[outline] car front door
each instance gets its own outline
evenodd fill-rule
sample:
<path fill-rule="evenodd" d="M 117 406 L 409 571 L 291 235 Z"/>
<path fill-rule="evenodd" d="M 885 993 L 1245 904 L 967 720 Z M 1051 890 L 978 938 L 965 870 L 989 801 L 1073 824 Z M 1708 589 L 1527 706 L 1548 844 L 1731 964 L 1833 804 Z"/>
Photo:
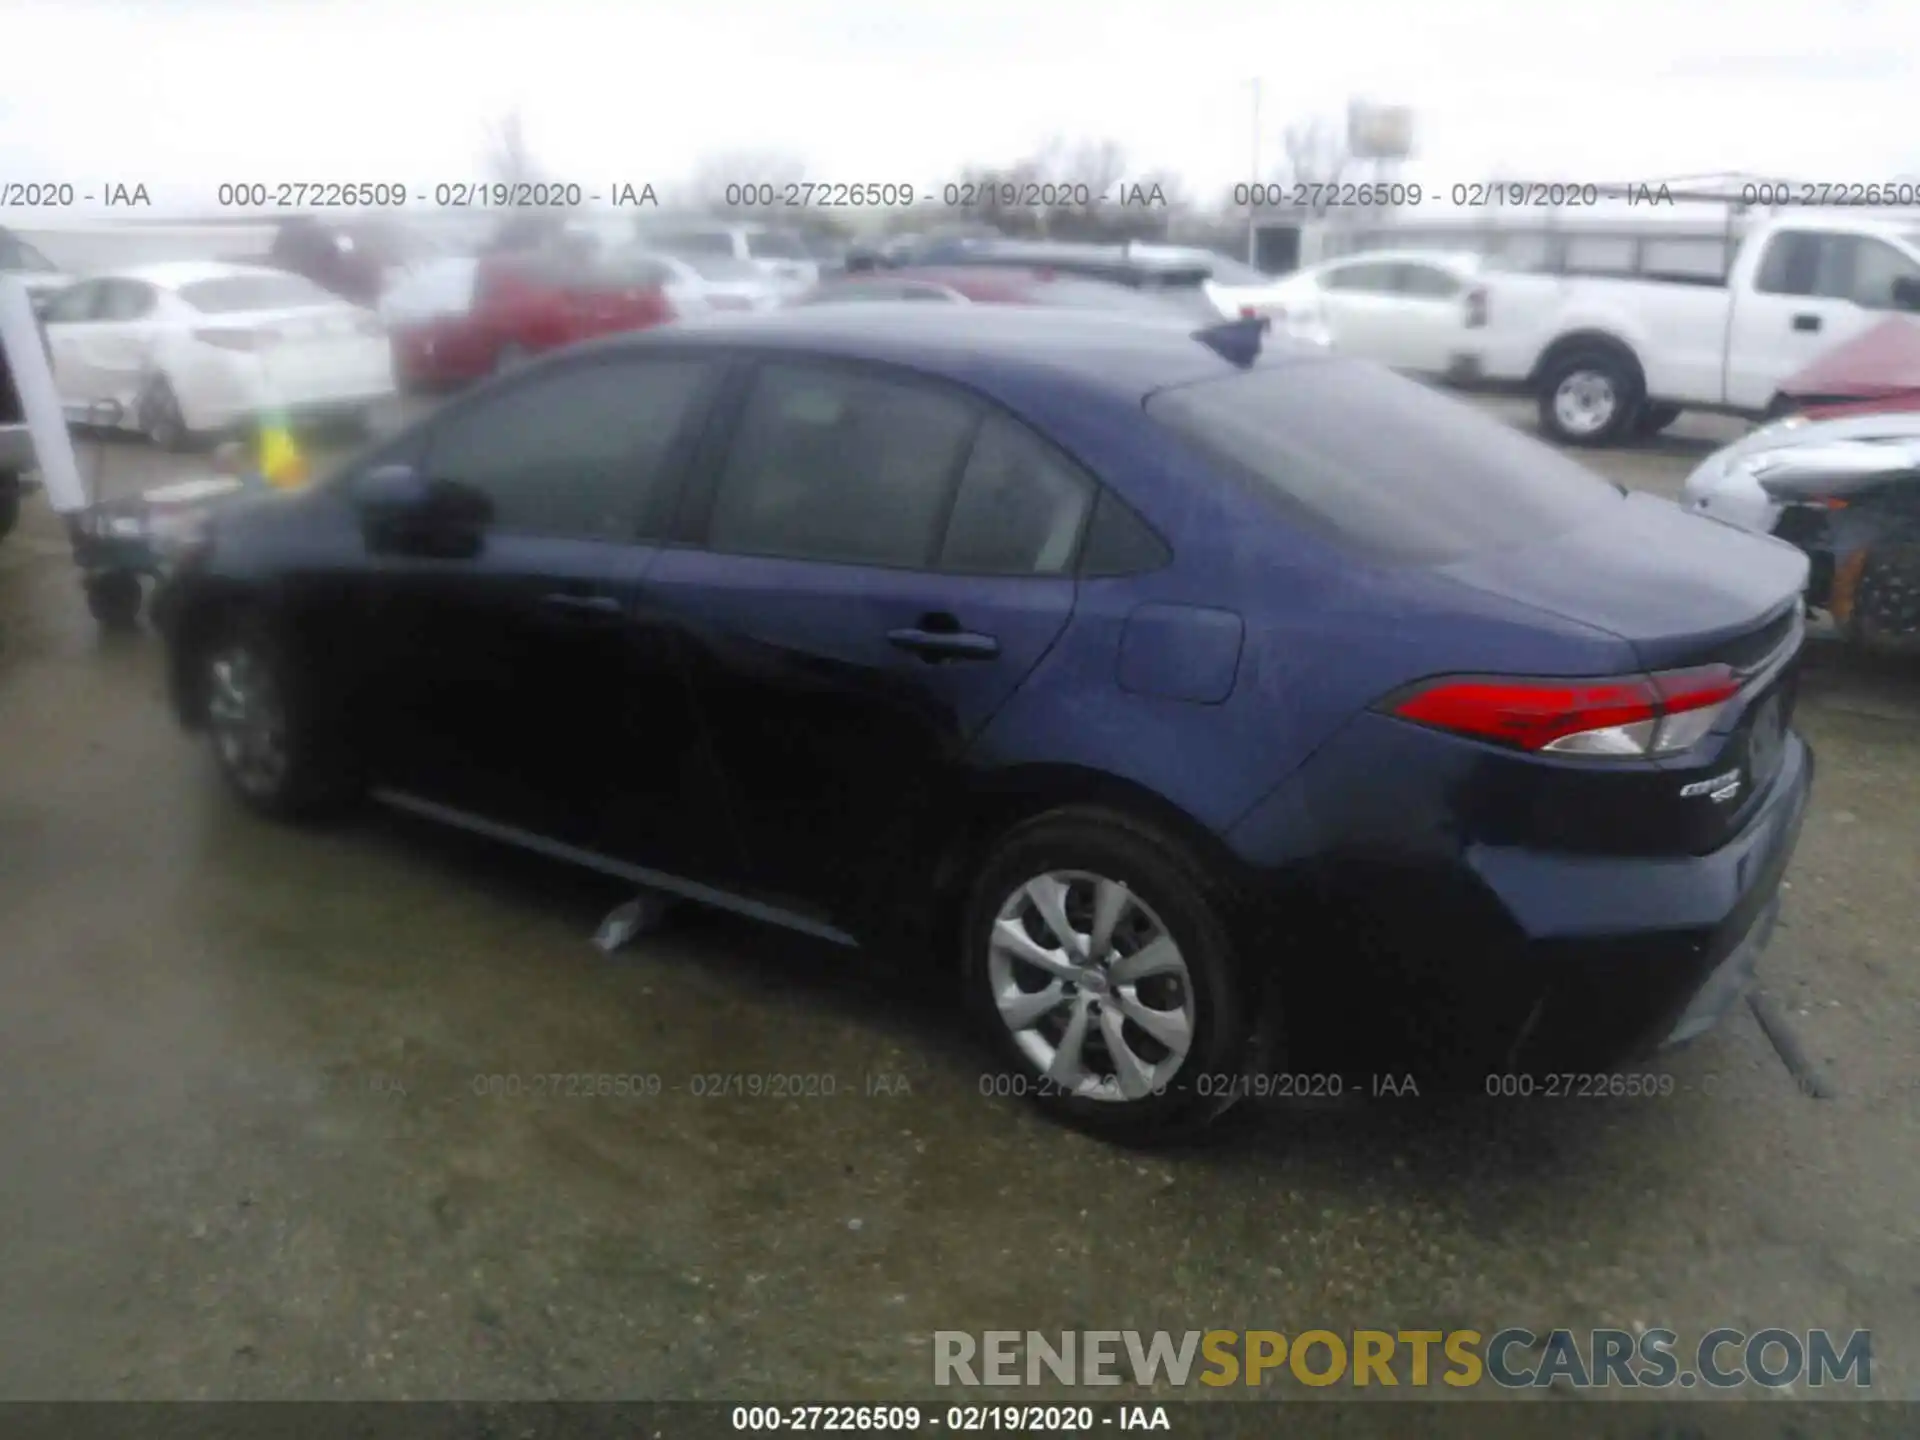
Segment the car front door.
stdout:
<path fill-rule="evenodd" d="M 652 540 L 709 403 L 718 367 L 696 356 L 585 356 L 542 366 L 457 404 L 424 436 L 418 466 L 432 485 L 482 498 L 491 515 L 474 554 L 374 553 L 367 641 L 380 656 L 377 778 L 405 800 L 453 810 L 459 817 L 603 854 L 618 836 L 633 862 L 681 875 L 726 866 L 724 851 L 734 841 L 698 761 L 690 697 L 666 633 L 645 613 L 640 587 L 657 550 Z"/>
<path fill-rule="evenodd" d="M 960 392 L 894 371 L 785 360 L 760 365 L 741 386 L 721 450 L 710 456 L 681 525 L 686 544 L 665 551 L 647 578 L 648 594 L 682 624 L 695 692 L 742 825 L 753 890 L 783 908 L 847 930 L 886 915 L 900 886 L 925 878 L 925 846 L 962 782 L 967 747 L 1051 647 L 1074 607 L 1073 553 L 1094 491 L 1090 482 L 1028 429 Z"/>
<path fill-rule="evenodd" d="M 1387 364 L 1423 374 L 1445 373 L 1462 344 L 1465 318 L 1464 299 L 1466 287 L 1460 278 L 1438 265 L 1410 262 L 1399 265 L 1393 279 L 1395 321 L 1382 336 L 1383 359 Z"/>
<path fill-rule="evenodd" d="M 1750 290 L 1735 292 L 1727 345 L 1726 386 L 1728 403 L 1758 411 L 1771 401 L 1783 381 L 1824 354 L 1878 324 L 1893 309 L 1892 280 L 1899 275 L 1920 275 L 1920 266 L 1894 247 L 1876 237 L 1808 231 L 1778 231 L 1767 241 Z"/>

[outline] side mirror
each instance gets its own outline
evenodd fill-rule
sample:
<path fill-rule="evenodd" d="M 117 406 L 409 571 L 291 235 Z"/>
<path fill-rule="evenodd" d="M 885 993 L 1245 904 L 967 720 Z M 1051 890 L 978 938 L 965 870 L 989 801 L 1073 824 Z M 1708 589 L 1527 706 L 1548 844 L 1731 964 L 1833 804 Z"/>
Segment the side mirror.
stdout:
<path fill-rule="evenodd" d="M 1894 279 L 1892 286 L 1892 299 L 1895 308 L 1905 311 L 1920 312 L 1920 277 L 1903 275 Z"/>
<path fill-rule="evenodd" d="M 358 477 L 352 491 L 369 547 L 377 551 L 425 555 L 440 558 L 466 558 L 480 552 L 485 528 L 492 518 L 491 502 L 480 492 L 454 481 L 430 479 L 409 463 L 380 465 Z"/>

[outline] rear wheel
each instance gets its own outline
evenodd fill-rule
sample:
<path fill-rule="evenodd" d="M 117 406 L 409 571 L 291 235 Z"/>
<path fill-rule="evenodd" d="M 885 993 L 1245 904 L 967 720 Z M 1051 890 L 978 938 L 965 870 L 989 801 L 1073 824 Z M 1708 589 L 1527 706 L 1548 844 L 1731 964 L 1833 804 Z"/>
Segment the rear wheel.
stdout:
<path fill-rule="evenodd" d="M 1176 841 L 1112 812 L 1078 809 L 1055 811 L 1020 826 L 1001 841 L 978 878 L 967 909 L 963 974 L 969 1005 L 1008 1066 L 989 1089 L 1030 1097 L 1050 1114 L 1096 1134 L 1131 1142 L 1178 1139 L 1202 1129 L 1235 1100 L 1253 1039 L 1246 996 L 1221 904 L 1199 863 Z"/>
<path fill-rule="evenodd" d="M 249 620 L 230 626 L 204 647 L 202 669 L 207 721 L 217 763 L 228 784 L 252 808 L 276 818 L 307 818 L 338 807 L 351 797 L 357 787 L 339 735 L 333 732 L 309 682 L 264 624 Z"/>
<path fill-rule="evenodd" d="M 1896 545 L 1879 548 L 1871 556 L 1856 587 L 1849 623 L 1853 635 L 1858 642 L 1871 648 L 1904 651 L 1920 650 L 1920 545 Z"/>
<path fill-rule="evenodd" d="M 1544 373 L 1537 400 L 1540 427 L 1553 441 L 1569 446 L 1598 447 L 1614 444 L 1629 433 L 1641 406 L 1642 382 L 1636 366 L 1627 357 L 1607 348 L 1573 352 L 1552 362 Z"/>
<path fill-rule="evenodd" d="M 85 592 L 90 614 L 104 628 L 117 631 L 132 629 L 137 623 L 143 599 L 143 591 L 139 577 L 128 571 L 105 571 L 89 576 L 85 583 Z"/>

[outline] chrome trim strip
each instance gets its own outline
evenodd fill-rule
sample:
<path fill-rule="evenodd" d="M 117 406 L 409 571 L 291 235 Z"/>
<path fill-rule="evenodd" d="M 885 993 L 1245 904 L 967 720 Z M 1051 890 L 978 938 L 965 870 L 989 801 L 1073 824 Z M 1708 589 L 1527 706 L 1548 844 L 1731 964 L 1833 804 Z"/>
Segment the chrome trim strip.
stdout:
<path fill-rule="evenodd" d="M 851 948 L 859 948 L 856 940 L 841 930 L 783 909 L 688 880 L 641 867 L 396 790 L 376 788 L 371 795 L 379 803 L 647 887 Z"/>

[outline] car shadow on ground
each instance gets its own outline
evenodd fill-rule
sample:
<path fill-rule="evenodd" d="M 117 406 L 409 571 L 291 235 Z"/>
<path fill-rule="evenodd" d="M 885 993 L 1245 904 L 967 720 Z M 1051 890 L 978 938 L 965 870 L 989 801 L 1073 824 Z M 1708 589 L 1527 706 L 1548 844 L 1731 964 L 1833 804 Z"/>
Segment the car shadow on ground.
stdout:
<path fill-rule="evenodd" d="M 1251 1097 L 1196 1139 L 1152 1147 L 1184 1165 L 1236 1169 L 1280 1160 L 1319 1171 L 1392 1169 L 1398 1181 L 1417 1190 L 1461 1183 L 1466 1176 L 1521 1184 L 1582 1169 L 1581 1156 L 1598 1144 L 1599 1124 L 1567 1125 L 1565 1105 L 1519 1104 L 1472 1094 L 1420 1095 L 1410 1089 L 1368 1095 L 1352 1080 L 1338 1099 L 1303 1101 Z M 703 982 L 727 994 L 752 993 L 806 1016 L 799 1023 L 869 1033 L 889 1049 L 914 1057 L 914 1068 L 940 1085 L 971 1089 L 995 1057 L 966 1021 L 955 975 L 936 962 L 843 947 L 687 902 L 676 906 L 662 929 L 604 957 L 609 967 L 644 963 L 698 967 Z M 432 868 L 453 888 L 469 888 L 518 910 L 576 931 L 584 948 L 610 910 L 634 896 L 631 885 L 399 813 L 372 808 L 361 824 L 367 839 Z M 1629 1114 L 1646 1102 L 1598 1099 L 1577 1107 L 1582 1115 Z M 714 1069 L 741 1068 L 736 1056 L 714 1056 Z M 1000 1118 L 981 1100 L 983 1123 L 1000 1123 Z"/>

